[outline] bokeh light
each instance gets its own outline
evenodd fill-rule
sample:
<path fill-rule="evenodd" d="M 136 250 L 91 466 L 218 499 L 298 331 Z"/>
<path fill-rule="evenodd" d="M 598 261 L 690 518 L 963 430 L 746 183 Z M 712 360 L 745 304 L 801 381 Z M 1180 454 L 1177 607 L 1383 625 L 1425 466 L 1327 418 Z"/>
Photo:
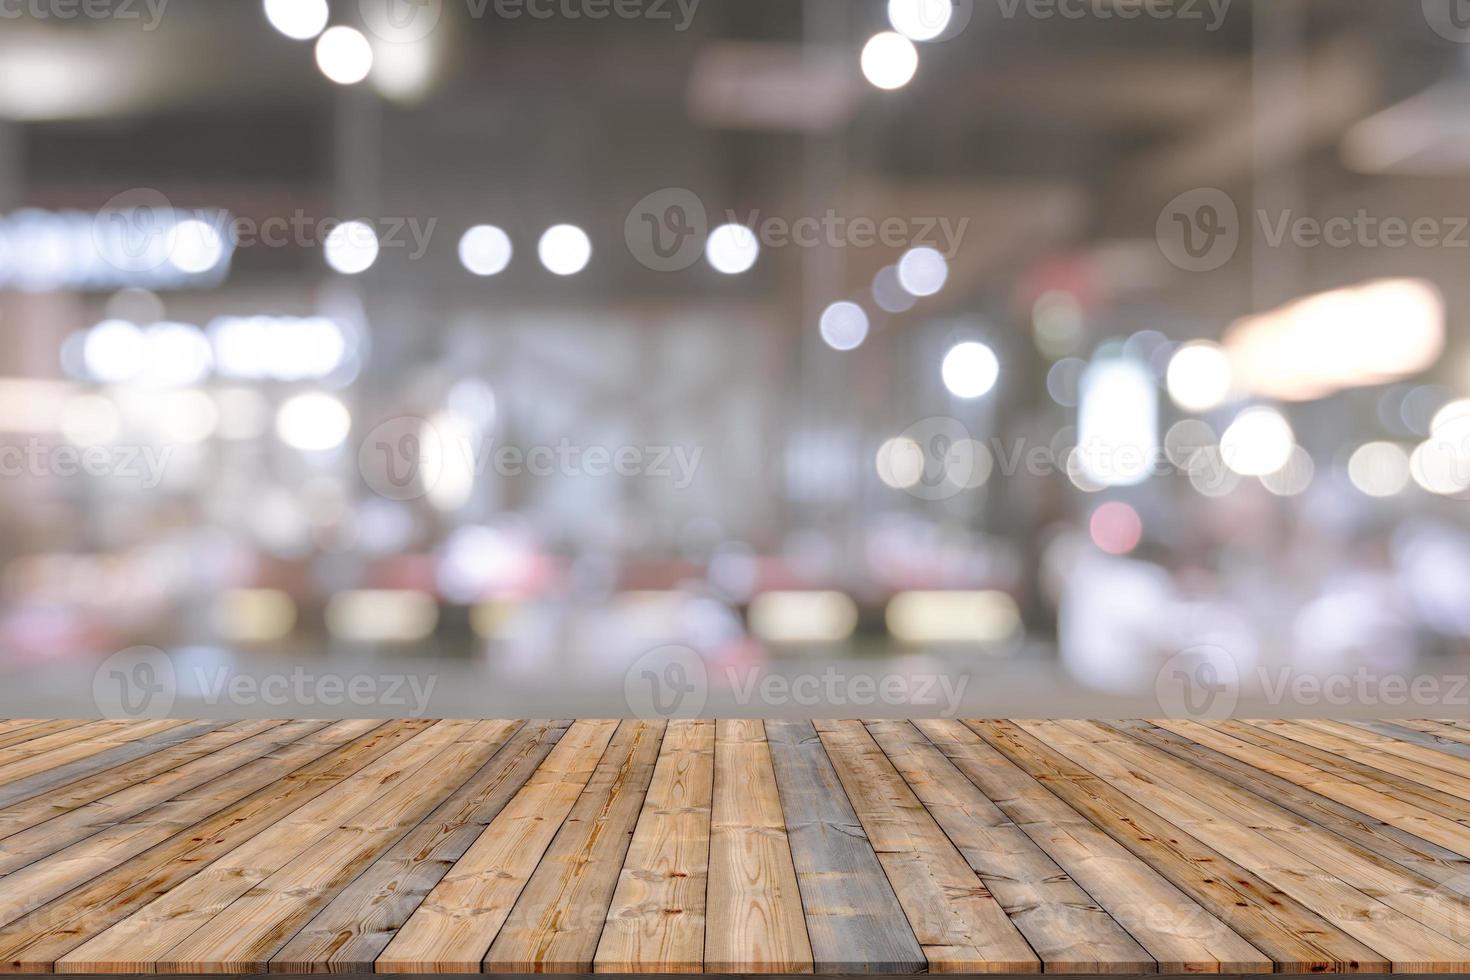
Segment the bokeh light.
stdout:
<path fill-rule="evenodd" d="M 373 66 L 373 52 L 370 44 L 364 35 L 353 28 L 339 25 L 329 28 L 318 37 L 315 49 L 316 61 L 323 74 L 333 82 L 344 85 L 357 84 L 367 77 Z"/>
<path fill-rule="evenodd" d="M 1232 379 L 1228 355 L 1216 344 L 1204 340 L 1182 345 L 1169 360 L 1166 379 L 1169 394 L 1174 403 L 1186 411 L 1201 412 L 1216 408 L 1226 401 L 1231 391 Z"/>
<path fill-rule="evenodd" d="M 877 88 L 891 90 L 903 87 L 913 78 L 918 66 L 918 53 L 911 40 L 896 32 L 882 32 L 870 38 L 863 48 L 860 60 L 862 72 L 867 80 Z"/>
<path fill-rule="evenodd" d="M 494 225 L 484 224 L 471 227 L 462 235 L 458 247 L 458 254 L 462 265 L 471 273 L 478 276 L 493 276 L 504 270 L 510 263 L 513 252 L 511 240 L 504 230 Z"/>
<path fill-rule="evenodd" d="M 954 12 L 953 0 L 889 0 L 887 8 L 888 18 L 893 29 L 913 41 L 929 41 L 940 37 L 950 25 Z"/>
<path fill-rule="evenodd" d="M 1273 408 L 1263 406 L 1244 409 L 1221 436 L 1220 450 L 1225 463 L 1231 470 L 1243 476 L 1261 476 L 1276 472 L 1288 463 L 1295 443 L 1295 438 L 1291 426 L 1280 412 Z"/>
<path fill-rule="evenodd" d="M 323 31 L 328 21 L 330 13 L 326 0 L 264 0 L 264 12 L 271 26 L 287 37 L 296 40 L 308 40 L 315 37 Z"/>
<path fill-rule="evenodd" d="M 754 233 L 746 226 L 735 223 L 727 223 L 716 228 L 711 232 L 706 242 L 705 255 L 708 262 L 716 271 L 729 275 L 743 273 L 754 265 L 759 255 L 759 244 Z"/>
<path fill-rule="evenodd" d="M 580 272 L 588 265 L 592 252 L 591 240 L 581 228 L 570 224 L 558 224 L 550 227 L 544 232 L 538 242 L 538 256 L 541 263 L 547 270 L 558 276 L 569 276 Z"/>
<path fill-rule="evenodd" d="M 993 389 L 998 379 L 1000 368 L 996 355 L 987 345 L 972 340 L 955 344 L 944 356 L 941 366 L 941 377 L 946 388 L 956 397 L 968 399 L 981 397 Z"/>
<path fill-rule="evenodd" d="M 354 275 L 364 272 L 373 265 L 379 255 L 379 243 L 375 230 L 365 222 L 353 220 L 340 223 L 329 232 L 324 243 L 324 254 L 326 262 L 334 271 L 346 275 Z"/>
<path fill-rule="evenodd" d="M 863 309 L 856 304 L 848 301 L 839 301 L 829 305 L 822 313 L 819 322 L 819 331 L 824 342 L 835 350 L 844 351 L 852 350 L 861 345 L 866 338 L 869 330 L 869 320 Z"/>
<path fill-rule="evenodd" d="M 1143 528 L 1141 519 L 1135 509 L 1126 503 L 1119 501 L 1109 501 L 1099 505 L 1093 512 L 1089 521 L 1090 540 L 1101 550 L 1111 555 L 1126 555 L 1135 550 L 1141 541 Z"/>

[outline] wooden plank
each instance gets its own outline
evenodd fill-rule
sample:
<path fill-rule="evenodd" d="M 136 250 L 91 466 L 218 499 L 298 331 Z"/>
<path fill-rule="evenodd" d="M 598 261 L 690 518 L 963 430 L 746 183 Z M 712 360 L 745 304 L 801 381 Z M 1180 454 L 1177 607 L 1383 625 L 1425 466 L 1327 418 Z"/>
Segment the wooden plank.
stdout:
<path fill-rule="evenodd" d="M 617 721 L 576 721 L 529 781 L 419 906 L 378 957 L 377 972 L 413 973 L 428 972 L 478 972 L 479 966 L 530 876 L 579 795 L 586 786 L 617 727 Z"/>
<path fill-rule="evenodd" d="M 1446 737 L 1442 735 L 1423 731 L 1412 722 L 1400 722 L 1354 721 L 1348 720 L 1346 724 L 1404 743 L 1410 743 L 1470 761 L 1470 734 L 1447 728 L 1442 729 L 1463 737 Z"/>
<path fill-rule="evenodd" d="M 105 771 L 90 778 L 26 801 L 0 814 L 0 824 L 7 833 L 0 845 L 0 874 L 8 874 L 68 845 L 98 833 L 152 807 L 183 790 L 237 766 L 257 748 L 265 752 L 326 726 L 326 722 L 301 722 L 286 730 L 278 721 L 245 722 L 141 760 L 136 764 Z M 244 743 L 240 750 L 221 755 L 223 749 Z M 70 804 L 89 796 L 95 797 L 78 807 Z M 162 766 L 162 772 L 145 775 Z"/>
<path fill-rule="evenodd" d="M 1417 876 L 1319 832 L 1304 832 L 1265 801 L 1255 802 L 1247 795 L 1140 743 L 1090 722 L 1021 722 L 1023 727 L 1049 742 L 1100 777 L 1123 789 L 1150 809 L 1314 909 L 1348 933 L 1391 960 L 1398 972 L 1459 972 L 1470 968 L 1470 949 L 1435 929 L 1455 929 L 1455 911 L 1432 897 L 1433 886 Z M 1412 912 L 1435 925 L 1434 929 L 1411 917 Z"/>
<path fill-rule="evenodd" d="M 119 778 L 118 768 L 135 769 L 125 764 L 141 758 L 148 759 L 164 754 L 163 750 L 222 728 L 225 723 L 212 721 L 188 723 L 165 729 L 101 752 L 93 756 L 49 769 L 0 787 L 0 837 L 30 825 L 17 822 L 14 812 L 20 803 L 36 804 L 42 799 L 47 800 L 39 806 L 50 806 L 58 795 L 57 788 L 66 789 L 78 782 L 116 787 L 127 785 L 126 776 Z M 25 812 L 36 812 L 34 804 Z M 52 810 L 48 816 L 60 811 Z"/>
<path fill-rule="evenodd" d="M 412 720 L 399 722 L 349 721 L 333 724 L 190 791 L 133 821 L 139 823 L 166 815 L 176 818 L 167 825 L 176 830 L 171 836 L 0 930 L 0 964 L 13 972 L 42 972 L 98 933 L 161 896 L 224 853 L 422 731 L 429 722 Z M 66 972 L 62 963 L 55 972 Z"/>
<path fill-rule="evenodd" d="M 272 972 L 295 973 L 321 972 L 372 973 L 373 963 L 387 943 L 438 882 L 525 783 L 563 735 L 571 722 L 536 721 L 527 723 L 484 767 L 425 819 L 421 825 L 383 855 L 318 914 L 271 960 Z"/>
<path fill-rule="evenodd" d="M 65 846 L 73 834 L 69 824 L 57 841 L 59 849 L 4 877 L 6 888 L 0 891 L 0 924 L 6 924 L 166 838 L 180 828 L 163 813 L 147 811 L 137 817 Z M 301 722 L 282 725 L 216 753 L 211 758 L 225 770 L 235 768 L 278 749 L 320 728 L 321 722 Z M 44 843 L 32 842 L 39 849 L 44 849 Z"/>
<path fill-rule="evenodd" d="M 265 973 L 270 958 L 339 892 L 341 888 L 414 827 L 467 778 L 487 762 L 521 726 L 519 722 L 487 721 L 466 725 L 455 740 L 446 743 L 408 778 L 399 780 L 387 791 L 313 843 L 308 860 L 286 864 L 259 882 L 158 958 L 155 970 L 174 973 Z"/>
<path fill-rule="evenodd" d="M 1464 801 L 1399 775 L 1349 758 L 1312 743 L 1319 740 L 1334 741 L 1309 729 L 1298 731 L 1280 727 L 1273 721 L 1250 722 L 1226 720 L 1212 723 L 1211 727 L 1250 744 L 1266 748 L 1302 763 L 1307 763 L 1340 778 L 1386 795 L 1418 810 L 1428 811 L 1453 822 L 1464 821 Z"/>
<path fill-rule="evenodd" d="M 814 960 L 816 974 L 907 974 L 923 972 L 928 963 L 811 723 L 768 720 L 765 725 Z"/>
<path fill-rule="evenodd" d="M 1393 773 L 1463 801 L 1470 801 L 1470 761 L 1459 759 L 1417 746 L 1407 745 L 1340 723 L 1309 719 L 1283 725 L 1273 722 L 1262 722 L 1263 726 L 1280 728 L 1333 752 Z"/>
<path fill-rule="evenodd" d="M 1437 743 L 1457 743 L 1463 745 L 1470 745 L 1470 730 L 1455 727 L 1449 723 L 1424 719 L 1394 719 L 1392 723 L 1395 727 L 1418 732 L 1432 736 Z"/>
<path fill-rule="evenodd" d="M 90 939 L 57 963 L 69 972 L 157 972 L 160 957 L 256 884 L 309 849 L 345 819 L 361 811 L 397 783 L 408 778 L 462 734 L 471 722 L 437 722 L 204 868 L 157 899 Z"/>
<path fill-rule="evenodd" d="M 965 723 L 994 748 L 1183 891 L 1274 960 L 1280 972 L 1388 972 L 1388 961 L 1292 897 L 1125 795 L 1011 721 L 971 721 Z"/>
<path fill-rule="evenodd" d="M 948 761 L 913 725 L 905 721 L 871 721 L 865 726 L 921 803 L 947 835 L 1041 959 L 1045 973 L 1132 974 L 1156 972 L 1157 963 L 1105 910 Z"/>
<path fill-rule="evenodd" d="M 0 732 L 0 748 L 31 742 L 48 735 L 81 727 L 90 723 L 77 719 L 61 719 L 39 722 L 17 723 Z"/>
<path fill-rule="evenodd" d="M 45 775 L 66 767 L 69 773 L 94 771 L 98 768 L 107 768 L 108 750 L 192 723 L 186 720 L 163 719 L 143 722 L 99 722 L 36 739 L 0 750 L 0 786 L 6 787 L 39 774 Z M 35 782 L 27 782 L 21 787 L 19 800 L 42 790 L 32 790 Z M 57 738 L 57 743 L 41 752 L 41 745 Z M 81 766 L 71 765 L 82 761 Z"/>
<path fill-rule="evenodd" d="M 684 973 L 701 971 L 704 957 L 705 915 L 715 744 L 715 722 L 703 720 L 674 720 L 669 723 L 654 772 L 611 903 L 594 960 L 595 972 L 634 973 Z"/>
<path fill-rule="evenodd" d="M 1128 728 L 1143 737 L 1151 737 L 1162 747 L 1172 744 L 1182 759 L 1254 790 L 1298 815 L 1441 883 L 1453 880 L 1463 873 L 1465 858 L 1455 847 L 1470 849 L 1470 829 L 1293 758 L 1250 743 L 1204 724 L 1187 721 L 1128 722 Z"/>
<path fill-rule="evenodd" d="M 811 973 L 813 960 L 764 725 L 758 720 L 722 720 L 717 723 L 707 905 L 706 972 L 759 973 Z"/>
<path fill-rule="evenodd" d="M 957 720 L 918 720 L 913 723 L 983 793 L 1085 890 L 1155 958 L 1160 973 L 1265 973 L 1274 971 L 1273 961 L 1139 858 L 1057 798 L 1041 784 Z"/>
<path fill-rule="evenodd" d="M 914 795 L 859 721 L 823 721 L 814 723 L 856 813 L 876 851 L 925 954 L 931 972 L 1006 973 L 1040 972 L 1040 961 L 979 878 Z"/>
<path fill-rule="evenodd" d="M 665 722 L 630 720 L 621 722 L 596 770 L 530 878 L 482 963 L 486 972 L 589 973 L 617 881 L 655 767 L 665 726 Z"/>

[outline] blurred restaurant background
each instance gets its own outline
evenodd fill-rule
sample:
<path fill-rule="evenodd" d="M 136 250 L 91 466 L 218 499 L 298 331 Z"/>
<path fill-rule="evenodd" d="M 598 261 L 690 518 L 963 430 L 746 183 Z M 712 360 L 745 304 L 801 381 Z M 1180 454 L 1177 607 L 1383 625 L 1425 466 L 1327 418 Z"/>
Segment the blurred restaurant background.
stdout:
<path fill-rule="evenodd" d="M 433 714 L 629 713 L 629 678 L 695 657 L 708 669 L 708 703 L 728 713 L 814 712 L 792 695 L 739 691 L 748 676 L 964 677 L 968 714 L 1156 714 L 1160 673 L 1171 663 L 1238 673 L 1241 705 L 1265 714 L 1451 714 L 1470 651 L 1470 15 L 1454 0 L 161 0 L 23 0 L 0 10 L 0 701 L 7 714 L 93 714 L 97 665 L 139 645 L 165 651 L 180 671 L 433 674 Z M 1367 696 L 1283 695 L 1271 678 L 1368 677 Z M 1438 700 L 1393 701 L 1381 678 L 1448 678 Z M 271 704 L 207 704 L 181 680 L 177 712 L 270 715 Z M 901 684 L 892 699 L 837 714 L 922 713 L 931 704 Z"/>

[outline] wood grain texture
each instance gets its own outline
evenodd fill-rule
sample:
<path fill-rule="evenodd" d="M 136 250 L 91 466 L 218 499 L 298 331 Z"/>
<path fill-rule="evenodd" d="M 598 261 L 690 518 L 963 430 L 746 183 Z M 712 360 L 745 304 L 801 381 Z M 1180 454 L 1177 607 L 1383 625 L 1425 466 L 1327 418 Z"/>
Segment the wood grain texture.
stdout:
<path fill-rule="evenodd" d="M 859 818 L 880 859 L 927 958 L 930 972 L 999 973 L 1039 973 L 1042 963 L 998 903 L 861 724 L 856 721 L 814 722 Z"/>
<path fill-rule="evenodd" d="M 694 721 L 61 721 L 0 719 L 0 972 L 36 974 L 649 973 L 888 975 L 939 972 L 1079 975 L 1470 972 L 1470 729 L 1462 719 L 1366 721 Z"/>
<path fill-rule="evenodd" d="M 409 835 L 381 855 L 361 876 L 348 885 L 275 956 L 270 970 L 288 973 L 331 972 L 372 973 L 374 961 L 409 916 L 526 782 L 565 733 L 571 721 L 532 721 L 523 726 L 483 769 L 464 784 Z"/>
<path fill-rule="evenodd" d="M 634 973 L 669 973 L 702 972 L 704 959 L 705 917 L 716 726 L 712 720 L 676 720 L 669 723 L 651 783 L 613 895 L 594 960 L 595 972 Z"/>
<path fill-rule="evenodd" d="M 620 724 L 594 774 L 528 882 L 482 963 L 487 971 L 583 973 L 590 972 L 611 899 L 653 774 L 665 727 L 663 722 L 625 721 Z"/>
<path fill-rule="evenodd" d="M 713 804 L 711 820 L 705 970 L 741 973 L 811 973 L 813 960 L 764 724 L 758 720 L 722 720 L 717 723 Z"/>
<path fill-rule="evenodd" d="M 534 775 L 433 890 L 384 949 L 377 962 L 378 972 L 410 973 L 431 972 L 479 972 L 481 962 L 554 836 L 590 779 L 618 725 L 615 721 L 583 721 L 575 722 Z"/>
<path fill-rule="evenodd" d="M 814 959 L 814 972 L 844 974 L 902 974 L 924 972 L 927 961 L 811 722 L 766 721 L 766 729 Z"/>

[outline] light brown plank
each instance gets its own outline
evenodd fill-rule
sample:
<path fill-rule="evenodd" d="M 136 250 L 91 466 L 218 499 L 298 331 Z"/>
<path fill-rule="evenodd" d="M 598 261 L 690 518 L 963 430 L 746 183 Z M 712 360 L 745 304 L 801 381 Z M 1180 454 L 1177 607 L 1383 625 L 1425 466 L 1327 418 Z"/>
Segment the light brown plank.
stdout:
<path fill-rule="evenodd" d="M 547 758 L 539 770 L 433 890 L 385 948 L 377 962 L 377 972 L 415 973 L 430 972 L 475 972 L 558 828 L 587 784 L 617 727 L 616 721 L 583 721 L 576 722 Z"/>
<path fill-rule="evenodd" d="M 708 866 L 716 723 L 702 720 L 670 720 L 655 770 L 610 906 L 594 960 L 595 972 L 634 973 L 688 973 L 702 970 L 705 933 L 705 902 Z"/>
<path fill-rule="evenodd" d="M 99 833 L 241 763 L 257 745 L 267 751 L 285 743 L 268 735 L 282 727 L 278 721 L 243 722 L 146 757 L 133 764 L 105 772 L 19 804 L 0 813 L 0 874 L 8 874 L 67 845 Z M 286 733 L 304 735 L 328 723 L 298 723 Z M 242 742 L 248 746 L 243 752 L 215 755 Z"/>
<path fill-rule="evenodd" d="M 469 725 L 412 774 L 314 842 L 306 860 L 285 865 L 255 885 L 185 939 L 158 957 L 159 972 L 204 973 L 264 973 L 271 957 L 347 883 L 412 828 L 502 747 L 521 723 L 506 721 L 488 721 Z"/>
<path fill-rule="evenodd" d="M 81 804 L 68 804 L 68 800 L 78 797 L 82 803 L 97 797 L 88 795 L 94 787 L 102 786 L 114 789 L 127 785 L 130 777 L 120 775 L 120 770 L 135 770 L 132 761 L 142 759 L 145 764 L 160 757 L 172 757 L 169 748 L 226 727 L 224 722 L 202 721 L 183 724 L 122 744 L 68 764 L 53 767 L 8 784 L 0 789 L 0 837 L 31 825 L 16 820 L 17 812 L 42 813 L 41 820 Z"/>
<path fill-rule="evenodd" d="M 869 732 L 931 816 L 945 832 L 1041 959 L 1045 973 L 1132 974 L 1156 972 L 1157 962 L 1073 880 L 950 763 L 948 759 L 911 724 L 905 721 L 867 721 Z"/>
<path fill-rule="evenodd" d="M 1357 853 L 1316 828 L 1293 835 L 1289 816 L 1282 822 L 1265 801 L 1255 803 L 1234 789 L 1123 736 L 1114 735 L 1092 722 L 1022 722 L 1022 727 L 1042 737 L 1094 773 L 1120 787 L 1153 811 L 1316 910 L 1348 933 L 1391 960 L 1397 972 L 1459 972 L 1470 968 L 1470 949 L 1410 917 L 1404 910 L 1410 905 L 1441 926 L 1454 922 L 1452 914 L 1437 902 L 1408 895 L 1409 873 Z"/>
<path fill-rule="evenodd" d="M 483 768 L 413 831 L 352 882 L 271 960 L 271 972 L 294 973 L 325 972 L 372 973 L 374 961 L 397 931 L 441 879 L 528 780 L 563 735 L 571 721 L 536 721 L 527 723 Z"/>
<path fill-rule="evenodd" d="M 1256 745 L 1208 725 L 1187 721 L 1159 720 L 1147 724 L 1199 748 L 1238 762 L 1240 767 L 1231 769 L 1241 784 L 1267 794 L 1305 819 L 1320 823 L 1339 834 L 1441 883 L 1463 875 L 1470 850 L 1470 828 L 1285 754 Z M 1192 764 L 1204 766 L 1210 761 L 1196 753 L 1189 756 Z"/>
<path fill-rule="evenodd" d="M 161 897 L 89 940 L 57 963 L 71 972 L 158 972 L 159 958 L 260 881 L 306 852 L 345 819 L 361 811 L 400 781 L 407 779 L 459 737 L 472 722 L 437 722 L 198 872 Z"/>
<path fill-rule="evenodd" d="M 758 720 L 722 720 L 717 723 L 707 906 L 707 931 L 704 968 L 706 972 L 763 973 L 811 973 L 813 960 L 764 725 Z"/>
<path fill-rule="evenodd" d="M 43 972 L 81 944 L 168 891 L 261 830 L 424 729 L 430 723 L 416 720 L 399 722 L 342 721 L 275 750 L 130 821 L 141 826 L 157 815 L 173 835 L 0 929 L 0 965 L 12 972 Z"/>
<path fill-rule="evenodd" d="M 185 815 L 147 811 L 132 819 L 113 825 L 67 846 L 60 846 L 72 838 L 72 827 L 58 841 L 59 849 L 4 877 L 4 888 L 0 890 L 0 923 L 7 924 L 69 890 L 165 839 L 185 824 L 192 821 L 188 804 L 171 809 L 182 809 Z M 323 722 L 299 722 L 277 726 L 261 734 L 226 748 L 210 757 L 224 769 L 233 769 L 276 750 L 319 729 Z"/>
<path fill-rule="evenodd" d="M 824 974 L 907 974 L 923 972 L 928 963 L 811 722 L 767 721 L 765 725 L 814 960 L 813 971 Z"/>
<path fill-rule="evenodd" d="M 1023 832 L 1081 886 L 1155 958 L 1160 973 L 1270 973 L 1274 962 L 1148 865 L 1055 796 L 963 724 L 952 720 L 915 720 L 914 725 Z"/>
<path fill-rule="evenodd" d="M 1389 971 L 1388 961 L 1279 889 L 1136 802 L 1010 720 L 966 721 L 985 741 L 1034 778 L 1044 783 L 1053 793 L 1274 960 L 1280 971 L 1298 973 L 1335 972 L 1381 973 Z"/>
<path fill-rule="evenodd" d="M 999 973 L 1040 972 L 1040 961 L 1001 907 L 912 792 L 859 721 L 822 721 L 814 723 L 856 812 L 879 857 L 928 960 L 930 972 Z"/>
<path fill-rule="evenodd" d="M 589 973 L 611 900 L 653 772 L 665 726 L 664 722 L 629 720 L 621 722 L 595 772 L 536 868 L 483 961 L 486 972 Z"/>

